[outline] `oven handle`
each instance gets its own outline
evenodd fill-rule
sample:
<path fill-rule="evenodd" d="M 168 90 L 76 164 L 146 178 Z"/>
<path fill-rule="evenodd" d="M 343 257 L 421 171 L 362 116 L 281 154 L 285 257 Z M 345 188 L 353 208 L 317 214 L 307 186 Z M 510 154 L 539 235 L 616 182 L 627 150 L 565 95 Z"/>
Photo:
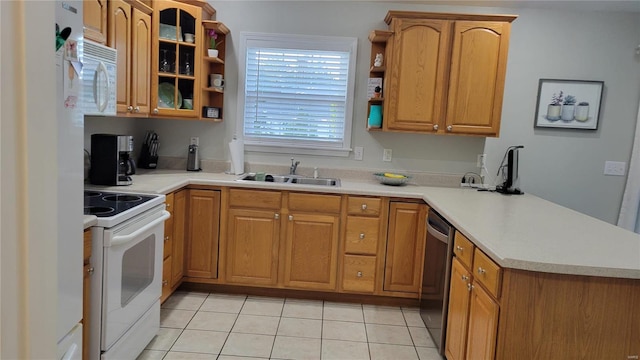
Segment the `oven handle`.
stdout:
<path fill-rule="evenodd" d="M 133 240 L 141 234 L 156 226 L 160 224 L 170 217 L 170 213 L 164 209 L 162 212 L 162 216 L 156 219 L 150 223 L 137 230 L 130 234 L 126 235 L 118 236 L 114 236 L 111 242 L 111 246 L 115 246 L 119 245 L 124 244 Z"/>
<path fill-rule="evenodd" d="M 445 234 L 439 231 L 429 223 L 427 223 L 427 232 L 438 240 L 446 244 L 448 243 L 448 236 Z"/>

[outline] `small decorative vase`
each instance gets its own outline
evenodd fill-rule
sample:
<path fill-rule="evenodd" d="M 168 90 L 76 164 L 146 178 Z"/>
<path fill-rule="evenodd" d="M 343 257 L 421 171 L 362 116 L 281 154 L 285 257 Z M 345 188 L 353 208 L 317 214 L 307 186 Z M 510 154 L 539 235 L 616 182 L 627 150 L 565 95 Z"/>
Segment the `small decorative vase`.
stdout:
<path fill-rule="evenodd" d="M 218 50 L 216 49 L 208 49 L 207 52 L 208 52 L 208 56 L 211 57 L 218 57 Z"/>
<path fill-rule="evenodd" d="M 368 121 L 368 127 L 371 128 L 380 128 L 382 125 L 382 106 L 380 105 L 371 105 L 370 108 L 370 113 Z"/>
<path fill-rule="evenodd" d="M 562 113 L 561 118 L 563 121 L 572 121 L 574 118 L 574 110 L 575 106 L 573 105 L 563 105 L 562 109 Z"/>
<path fill-rule="evenodd" d="M 575 120 L 579 121 L 584 122 L 588 120 L 589 109 L 589 105 L 577 105 L 575 111 Z"/>
<path fill-rule="evenodd" d="M 556 105 L 550 104 L 548 107 L 546 119 L 550 121 L 555 121 L 560 119 L 561 110 L 561 106 L 560 105 Z"/>

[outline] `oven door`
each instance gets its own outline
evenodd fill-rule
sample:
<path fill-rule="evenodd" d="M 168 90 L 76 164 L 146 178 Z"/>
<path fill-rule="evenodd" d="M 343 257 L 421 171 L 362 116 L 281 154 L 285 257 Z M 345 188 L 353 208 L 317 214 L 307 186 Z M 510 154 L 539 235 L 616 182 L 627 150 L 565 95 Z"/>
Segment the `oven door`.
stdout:
<path fill-rule="evenodd" d="M 163 204 L 111 229 L 105 229 L 104 240 L 102 326 L 101 350 L 106 351 L 135 323 L 140 319 L 159 298 L 161 294 L 162 265 L 164 221 L 170 217 Z"/>

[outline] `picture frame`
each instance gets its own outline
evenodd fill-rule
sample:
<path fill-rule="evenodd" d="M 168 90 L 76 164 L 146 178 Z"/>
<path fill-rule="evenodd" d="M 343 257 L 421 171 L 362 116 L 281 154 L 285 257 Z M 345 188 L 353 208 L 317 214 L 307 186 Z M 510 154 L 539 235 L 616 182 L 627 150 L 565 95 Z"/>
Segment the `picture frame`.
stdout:
<path fill-rule="evenodd" d="M 584 80 L 540 79 L 539 84 L 534 122 L 534 128 L 556 128 L 590 130 L 597 130 L 599 121 L 604 85 L 604 81 Z"/>

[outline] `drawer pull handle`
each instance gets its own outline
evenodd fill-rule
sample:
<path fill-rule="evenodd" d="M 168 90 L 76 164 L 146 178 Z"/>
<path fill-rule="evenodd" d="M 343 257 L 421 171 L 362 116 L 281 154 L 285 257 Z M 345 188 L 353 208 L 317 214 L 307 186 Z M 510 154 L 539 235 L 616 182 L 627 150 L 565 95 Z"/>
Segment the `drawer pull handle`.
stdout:
<path fill-rule="evenodd" d="M 280 217 L 281 216 L 277 213 L 275 214 L 274 215 L 274 219 L 278 220 Z"/>
<path fill-rule="evenodd" d="M 94 267 L 91 267 L 87 269 L 87 273 L 91 275 L 94 273 Z"/>
<path fill-rule="evenodd" d="M 363 212 L 365 210 L 367 210 L 367 204 L 362 204 L 361 209 L 362 207 Z"/>
<path fill-rule="evenodd" d="M 359 236 L 360 239 L 364 239 L 365 238 L 365 234 L 364 233 L 360 233 Z"/>
<path fill-rule="evenodd" d="M 463 251 L 463 247 L 462 247 L 458 245 L 457 247 L 456 245 L 456 251 L 461 251 L 459 252 Z"/>
<path fill-rule="evenodd" d="M 363 275 L 364 274 L 360 271 L 358 271 L 356 275 L 358 278 L 362 277 Z"/>
<path fill-rule="evenodd" d="M 481 274 L 485 274 L 486 272 L 486 270 L 484 268 L 480 267 L 478 267 L 478 273 Z"/>

